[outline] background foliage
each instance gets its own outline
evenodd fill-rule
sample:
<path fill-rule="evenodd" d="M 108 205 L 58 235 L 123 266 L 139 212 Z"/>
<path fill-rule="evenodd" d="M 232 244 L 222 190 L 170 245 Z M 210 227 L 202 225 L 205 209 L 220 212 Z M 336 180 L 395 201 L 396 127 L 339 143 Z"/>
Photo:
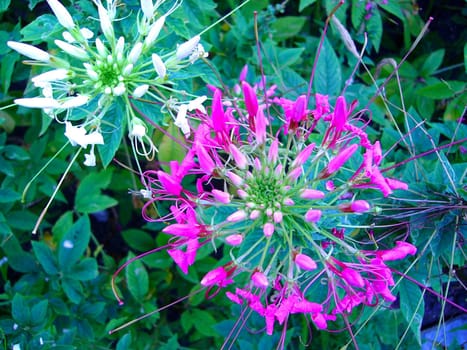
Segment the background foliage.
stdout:
<path fill-rule="evenodd" d="M 43 223 L 39 234 L 32 236 L 31 230 L 74 153 L 71 147 L 61 148 L 65 143 L 62 126 L 51 124 L 36 110 L 13 107 L 0 110 L 0 322 L 0 345 L 7 350 L 20 343 L 22 349 L 208 349 L 221 347 L 240 311 L 221 296 L 206 301 L 203 293 L 195 293 L 200 279 L 217 261 L 208 248 L 200 253 L 200 262 L 184 276 L 165 253 L 156 253 L 130 264 L 117 280 L 126 305 L 119 307 L 110 289 L 110 278 L 121 264 L 136 255 L 166 244 L 168 237 L 159 233 L 160 225 L 144 223 L 140 214 L 142 199 L 128 193 L 128 189 L 138 190 L 138 178 L 120 165 L 132 166 L 127 146 L 123 145 L 107 168 L 84 169 L 78 162 L 73 165 Z M 367 222 L 375 224 L 374 234 L 397 238 L 410 234 L 420 253 L 415 261 L 403 263 L 396 268 L 408 275 L 397 284 L 398 301 L 388 309 L 370 310 L 353 316 L 354 332 L 361 349 L 421 348 L 423 342 L 441 348 L 420 331 L 433 327 L 443 334 L 450 318 L 462 313 L 442 300 L 449 299 L 465 306 L 465 253 L 463 249 L 466 211 L 466 128 L 462 121 L 467 101 L 465 90 L 467 59 L 466 33 L 462 24 L 466 14 L 463 1 L 372 1 L 371 13 L 365 10 L 366 1 L 352 0 L 345 3 L 335 14 L 341 26 L 333 22 L 317 62 L 314 89 L 323 94 L 338 95 L 344 88 L 347 100 L 358 99 L 361 106 L 369 105 L 372 119 L 371 136 L 381 141 L 388 173 L 409 183 L 409 190 L 404 198 L 391 198 L 381 205 L 381 215 Z M 234 85 L 243 66 L 249 65 L 248 81 L 257 82 L 263 70 L 269 84 L 277 84 L 279 91 L 291 98 L 305 93 L 326 16 L 337 3 L 332 0 L 307 0 L 276 2 L 259 0 L 250 2 L 203 35 L 201 40 L 210 54 L 209 64 L 195 64 L 180 83 L 180 89 L 200 94 L 206 93 L 205 83 Z M 30 94 L 29 76 L 37 74 L 21 62 L 22 58 L 5 45 L 8 40 L 23 41 L 46 48 L 58 34 L 58 23 L 43 0 L 0 1 L 0 103 L 9 106 L 15 98 Z M 202 30 L 238 5 L 237 1 L 186 0 L 166 24 L 167 30 L 187 39 Z M 349 332 L 331 333 L 313 331 L 312 339 L 307 325 L 298 321 L 288 334 L 291 347 L 339 348 L 349 343 Z M 244 328 L 233 348 L 244 349 L 274 348 L 279 336 L 254 335 Z M 145 168 L 158 169 L 180 152 L 171 140 L 157 132 L 152 136 L 161 149 L 156 161 L 144 164 Z M 88 21 L 90 26 L 97 26 L 94 7 L 89 0 L 65 2 L 77 21 Z M 189 294 L 190 298 L 109 336 L 108 331 L 123 323 Z M 349 49 L 348 33 L 360 51 L 365 41 L 365 32 L 368 38 L 363 63 L 354 75 L 356 58 Z M 398 66 L 431 16 L 435 17 L 427 33 L 404 63 Z M 124 13 L 130 15 L 139 5 L 137 0 L 124 1 Z M 254 27 L 256 10 L 261 57 L 258 57 Z M 449 348 L 456 349 L 464 339 L 451 337 Z M 260 328 L 262 323 L 253 317 L 248 326 L 251 330 Z M 395 72 L 376 99 L 377 87 Z M 46 168 L 23 193 L 31 178 L 47 164 Z M 164 127 L 171 133 L 178 133 L 168 122 Z M 433 297 L 434 291 L 444 298 Z M 125 20 L 119 29 L 125 31 Z"/>

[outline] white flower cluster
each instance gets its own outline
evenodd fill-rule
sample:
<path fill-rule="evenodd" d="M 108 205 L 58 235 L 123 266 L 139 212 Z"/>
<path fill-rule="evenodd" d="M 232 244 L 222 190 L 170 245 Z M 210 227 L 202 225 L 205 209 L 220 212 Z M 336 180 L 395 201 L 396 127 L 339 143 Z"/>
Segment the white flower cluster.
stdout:
<path fill-rule="evenodd" d="M 48 66 L 53 69 L 32 78 L 32 84 L 42 92 L 38 97 L 16 99 L 15 104 L 30 108 L 40 108 L 49 116 L 56 119 L 63 113 L 66 126 L 65 135 L 72 145 L 78 145 L 84 148 L 91 144 L 91 153 L 87 155 L 84 165 L 95 166 L 94 145 L 105 143 L 100 131 L 100 125 L 110 107 L 118 97 L 123 99 L 126 109 L 125 113 L 129 136 L 139 155 L 151 158 L 156 149 L 151 140 L 146 134 L 148 127 L 145 122 L 135 116 L 130 103 L 130 98 L 141 98 L 146 95 L 154 101 L 165 103 L 161 96 L 151 91 L 151 86 L 160 87 L 169 79 L 168 72 L 175 71 L 199 58 L 207 56 L 198 35 L 178 46 L 174 52 L 161 56 L 154 52 L 155 44 L 164 26 L 165 19 L 180 6 L 180 1 L 176 0 L 171 8 L 166 13 L 159 15 L 159 7 L 167 0 L 141 0 L 141 10 L 137 20 L 138 34 L 130 39 L 116 36 L 113 24 L 116 14 L 116 0 L 107 0 L 105 7 L 101 0 L 93 0 L 97 7 L 102 36 L 94 38 L 94 34 L 89 28 L 80 28 L 65 7 L 57 0 L 46 0 L 64 30 L 63 39 L 53 41 L 64 55 L 52 55 L 32 45 L 13 41 L 7 43 L 10 48 L 31 59 L 33 64 Z M 85 110 L 95 98 L 98 106 L 88 113 L 84 122 L 78 126 L 74 126 L 68 121 L 73 109 L 78 108 Z M 93 129 L 89 134 L 86 130 L 87 126 Z"/>

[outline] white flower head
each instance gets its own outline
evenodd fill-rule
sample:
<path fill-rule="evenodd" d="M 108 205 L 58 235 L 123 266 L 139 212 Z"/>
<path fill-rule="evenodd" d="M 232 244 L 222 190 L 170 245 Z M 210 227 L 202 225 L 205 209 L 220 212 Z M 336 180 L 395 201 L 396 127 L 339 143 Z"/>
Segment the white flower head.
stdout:
<path fill-rule="evenodd" d="M 47 0 L 47 2 L 51 8 L 60 24 L 65 28 L 67 29 L 71 29 L 75 27 L 75 25 L 72 17 L 65 7 L 57 0 Z"/>
<path fill-rule="evenodd" d="M 25 56 L 26 56 L 34 60 L 45 62 L 49 62 L 51 56 L 46 52 L 42 50 L 31 45 L 13 41 L 8 41 L 7 44 L 10 48 Z"/>
<path fill-rule="evenodd" d="M 189 40 L 179 45 L 176 52 L 176 57 L 178 60 L 182 60 L 191 55 L 195 49 L 197 47 L 200 40 L 200 36 L 198 35 L 196 36 L 195 36 Z"/>

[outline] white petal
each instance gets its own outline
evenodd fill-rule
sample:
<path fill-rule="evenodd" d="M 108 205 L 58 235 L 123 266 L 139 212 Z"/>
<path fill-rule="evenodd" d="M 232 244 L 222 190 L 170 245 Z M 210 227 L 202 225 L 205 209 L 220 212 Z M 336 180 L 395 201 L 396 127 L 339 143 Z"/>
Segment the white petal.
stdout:
<path fill-rule="evenodd" d="M 187 105 L 181 105 L 179 108 L 176 119 L 174 123 L 174 124 L 180 128 L 184 135 L 189 135 L 190 133 L 190 129 L 187 118 L 186 119 L 187 109 Z"/>
<path fill-rule="evenodd" d="M 188 103 L 188 110 L 191 111 L 196 110 L 194 109 L 199 109 L 201 112 L 206 113 L 206 111 L 203 105 L 202 104 L 206 101 L 207 97 L 208 96 L 200 96 L 193 100 Z"/>
<path fill-rule="evenodd" d="M 160 78 L 164 78 L 166 75 L 166 69 L 165 65 L 159 55 L 155 54 L 152 54 L 152 61 L 155 69 L 157 73 Z"/>
<path fill-rule="evenodd" d="M 87 53 L 84 49 L 77 47 L 66 42 L 59 40 L 54 40 L 55 44 L 61 48 L 64 51 L 70 55 L 82 60 L 86 60 L 90 58 L 89 57 Z"/>
<path fill-rule="evenodd" d="M 86 28 L 82 28 L 81 30 L 80 28 L 80 32 L 82 36 L 86 39 L 91 39 L 94 35 L 94 34 L 90 29 Z"/>
<path fill-rule="evenodd" d="M 154 6 L 152 2 L 152 0 L 141 0 L 141 8 L 144 15 L 147 19 L 153 18 L 152 17 L 154 13 Z"/>
<path fill-rule="evenodd" d="M 50 55 L 46 52 L 42 50 L 31 45 L 13 41 L 8 41 L 7 44 L 10 48 L 25 56 L 26 56 L 34 60 L 45 62 L 49 62 L 50 58 Z"/>
<path fill-rule="evenodd" d="M 56 69 L 54 70 L 48 71 L 32 78 L 31 80 L 36 87 L 43 87 L 43 83 L 47 82 L 58 81 L 66 79 L 69 77 L 69 71 L 66 69 Z"/>
<path fill-rule="evenodd" d="M 93 150 L 91 150 L 91 152 L 89 154 L 85 154 L 85 161 L 82 163 L 86 166 L 91 167 L 96 166 L 96 158 Z"/>
<path fill-rule="evenodd" d="M 14 103 L 20 106 L 31 108 L 50 108 L 54 109 L 60 107 L 60 103 L 56 100 L 52 98 L 49 98 L 35 97 L 33 98 L 22 98 L 16 99 L 15 98 Z"/>
<path fill-rule="evenodd" d="M 77 127 L 73 126 L 69 121 L 65 122 L 65 126 L 66 126 L 64 135 L 69 139 L 70 143 L 74 146 L 79 145 L 82 147 L 86 147 L 87 143 L 85 142 L 86 130 L 82 127 Z"/>
<path fill-rule="evenodd" d="M 139 86 L 134 90 L 133 95 L 133 97 L 137 98 L 141 98 L 144 94 L 145 95 L 149 88 L 149 86 L 148 84 L 144 84 Z"/>
<path fill-rule="evenodd" d="M 88 144 L 92 145 L 99 144 L 104 144 L 104 142 L 102 134 L 98 131 L 93 131 L 93 132 L 87 135 L 85 135 L 84 139 L 87 145 Z"/>
<path fill-rule="evenodd" d="M 78 107 L 83 105 L 87 104 L 89 100 L 89 96 L 85 95 L 77 95 L 79 96 L 71 97 L 62 102 L 61 107 L 62 108 L 66 109 Z"/>
<path fill-rule="evenodd" d="M 73 21 L 72 17 L 65 7 L 57 0 L 47 0 L 47 2 L 51 8 L 57 18 L 57 19 L 62 26 L 68 29 L 72 29 L 75 25 Z"/>
<path fill-rule="evenodd" d="M 162 28 L 165 22 L 166 16 L 164 15 L 159 18 L 156 22 L 152 24 L 147 35 L 145 39 L 145 45 L 146 47 L 150 47 L 152 45 L 159 35 Z"/>

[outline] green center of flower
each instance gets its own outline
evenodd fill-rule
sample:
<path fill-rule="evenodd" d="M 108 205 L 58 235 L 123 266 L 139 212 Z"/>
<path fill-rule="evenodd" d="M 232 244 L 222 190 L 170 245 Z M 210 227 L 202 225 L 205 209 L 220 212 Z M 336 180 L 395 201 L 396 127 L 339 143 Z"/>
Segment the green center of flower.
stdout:
<path fill-rule="evenodd" d="M 108 87 L 115 87 L 121 80 L 121 76 L 122 76 L 120 71 L 118 68 L 117 64 L 113 63 L 115 64 L 103 64 L 98 70 L 99 79 L 103 86 Z"/>
<path fill-rule="evenodd" d="M 247 183 L 248 187 L 247 192 L 249 201 L 253 202 L 259 207 L 263 209 L 269 209 L 277 208 L 283 200 L 283 186 L 281 181 L 274 176 L 274 174 L 266 174 L 263 172 L 257 172 Z"/>

